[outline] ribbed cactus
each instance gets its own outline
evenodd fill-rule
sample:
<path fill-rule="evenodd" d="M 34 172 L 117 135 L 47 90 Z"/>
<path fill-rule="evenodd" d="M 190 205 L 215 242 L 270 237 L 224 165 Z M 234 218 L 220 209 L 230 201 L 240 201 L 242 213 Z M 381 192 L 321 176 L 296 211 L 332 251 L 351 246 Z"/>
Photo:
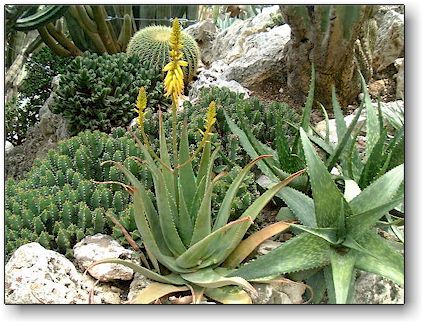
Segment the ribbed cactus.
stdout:
<path fill-rule="evenodd" d="M 85 55 L 77 58 L 70 64 L 66 74 L 62 74 L 56 93 L 52 109 L 54 113 L 62 114 L 69 122 L 71 131 L 75 134 L 86 129 L 108 131 L 113 127 L 122 126 L 127 126 L 135 116 L 133 103 L 136 99 L 138 89 L 142 86 L 147 87 L 149 95 L 148 100 L 152 107 L 158 104 L 166 105 L 167 100 L 163 95 L 163 88 L 159 71 L 155 70 L 135 57 L 129 57 L 123 53 L 111 55 L 101 55 L 86 53 Z"/>
<path fill-rule="evenodd" d="M 127 54 L 136 56 L 143 62 L 147 62 L 150 67 L 161 69 L 169 62 L 169 39 L 171 32 L 171 28 L 164 26 L 151 26 L 143 29 L 134 34 L 127 47 Z M 182 49 L 183 55 L 182 59 L 188 62 L 188 67 L 184 67 L 183 69 L 185 76 L 185 82 L 189 82 L 193 78 L 197 71 L 200 57 L 200 52 L 196 42 L 191 36 L 184 32 L 182 32 L 182 37 L 183 47 Z"/>

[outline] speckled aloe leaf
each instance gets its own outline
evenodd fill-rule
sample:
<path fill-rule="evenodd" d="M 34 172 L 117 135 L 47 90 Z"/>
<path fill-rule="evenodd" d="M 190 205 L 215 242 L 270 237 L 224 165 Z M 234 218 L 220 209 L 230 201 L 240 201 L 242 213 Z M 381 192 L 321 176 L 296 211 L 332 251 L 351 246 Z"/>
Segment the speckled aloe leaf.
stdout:
<path fill-rule="evenodd" d="M 191 290 L 186 286 L 178 286 L 167 284 L 154 282 L 149 285 L 137 293 L 135 297 L 129 302 L 132 304 L 149 304 L 155 301 L 160 298 L 172 293 L 181 292 Z"/>
<path fill-rule="evenodd" d="M 192 163 L 184 163 L 190 159 L 190 155 L 188 139 L 187 130 L 187 124 L 185 120 L 182 130 L 180 145 L 179 158 L 179 164 L 183 166 L 179 170 L 179 176 L 180 186 L 182 190 L 182 194 L 184 195 L 184 199 L 186 204 L 187 210 L 191 211 L 192 201 L 195 195 L 196 187 L 196 178 L 192 167 Z"/>
<path fill-rule="evenodd" d="M 313 104 L 314 99 L 315 85 L 315 68 L 313 64 L 312 63 L 311 72 L 311 76 L 310 85 L 307 98 L 305 105 L 303 109 L 303 113 L 301 122 L 301 126 L 305 132 L 308 130 L 310 121 Z"/>
<path fill-rule="evenodd" d="M 379 257 L 373 257 L 368 254 L 358 253 L 355 265 L 358 269 L 378 274 L 391 280 L 398 284 L 403 286 L 404 282 L 404 257 L 391 246 L 389 242 L 381 237 L 371 230 L 368 230 L 358 241 L 358 243 L 366 247 L 369 252 L 374 255 Z"/>
<path fill-rule="evenodd" d="M 293 272 L 325 266 L 329 263 L 329 256 L 330 244 L 323 239 L 308 233 L 303 233 L 285 242 L 279 247 L 249 263 L 243 265 L 237 270 L 231 273 L 231 275 L 243 277 L 248 280 L 257 278 L 261 278 L 280 274 Z"/>
<path fill-rule="evenodd" d="M 355 253 L 351 251 L 345 254 L 341 254 L 336 251 L 332 249 L 330 253 L 330 258 L 332 273 L 332 278 L 335 291 L 335 300 L 337 304 L 345 304 L 349 295 L 350 285 L 354 271 L 355 262 L 356 258 Z"/>
<path fill-rule="evenodd" d="M 253 166 L 261 160 L 270 156 L 259 156 L 246 165 L 233 181 L 227 191 L 222 202 L 217 214 L 213 229 L 214 230 L 218 229 L 226 224 L 230 215 L 231 207 L 232 203 L 243 180 Z"/>
<path fill-rule="evenodd" d="M 253 304 L 249 294 L 242 289 L 236 286 L 224 286 L 226 287 L 214 288 L 209 288 L 205 290 L 204 294 L 210 298 L 223 304 Z"/>
<path fill-rule="evenodd" d="M 211 143 L 207 142 L 204 147 L 203 150 L 202 155 L 199 166 L 196 183 L 198 188 L 200 184 L 200 182 L 205 176 L 206 181 L 206 185 L 208 183 L 207 174 L 207 173 L 209 166 L 211 155 Z"/>
<path fill-rule="evenodd" d="M 331 171 L 336 164 L 340 157 L 342 156 L 343 152 L 346 152 L 346 147 L 349 147 L 352 140 L 352 139 L 351 135 L 358 121 L 364 105 L 360 105 L 354 117 L 349 126 L 344 133 L 342 137 L 338 137 L 338 143 L 334 151 L 328 159 L 326 165 L 327 163 L 327 171 Z"/>
<path fill-rule="evenodd" d="M 318 156 L 315 150 L 303 129 L 300 129 L 300 134 L 308 169 L 315 207 L 315 214 L 318 227 L 332 227 L 337 226 L 340 213 L 343 206 L 343 196 L 333 181 L 330 173 L 328 172 L 326 167 Z"/>
<path fill-rule="evenodd" d="M 349 204 L 354 215 L 355 214 L 359 214 L 377 207 L 382 205 L 390 201 L 394 197 L 398 190 L 404 179 L 404 165 L 402 164 L 387 172 L 362 191 L 358 196 L 351 200 Z"/>
<path fill-rule="evenodd" d="M 192 246 L 211 233 L 211 201 L 213 186 L 213 182 L 210 182 L 206 190 L 197 213 L 194 226 L 192 238 L 190 244 Z"/>
<path fill-rule="evenodd" d="M 353 215 L 347 219 L 346 223 L 348 231 L 353 237 L 357 239 L 362 235 L 364 231 L 375 225 L 378 220 L 391 210 L 397 206 L 403 201 L 403 197 L 399 197 L 392 200 L 386 203 L 366 211 L 358 214 Z"/>
<path fill-rule="evenodd" d="M 101 264 L 110 263 L 119 264 L 128 267 L 134 271 L 139 273 L 143 275 L 149 279 L 162 283 L 179 285 L 183 285 L 187 283 L 181 276 L 176 274 L 172 274 L 165 276 L 154 272 L 144 267 L 138 265 L 131 261 L 113 258 L 109 258 L 111 259 L 106 259 L 98 261 L 90 265 L 90 268 L 96 265 Z"/>
<path fill-rule="evenodd" d="M 253 252 L 256 247 L 267 239 L 286 230 L 290 227 L 290 224 L 282 221 L 269 225 L 251 235 L 240 243 L 232 253 L 227 258 L 223 265 L 227 268 L 233 268 L 237 266 L 246 258 Z"/>
<path fill-rule="evenodd" d="M 181 274 L 181 277 L 187 281 L 195 284 L 201 287 L 210 288 L 217 288 L 232 285 L 243 287 L 254 295 L 258 294 L 257 293 L 253 286 L 246 280 L 240 277 L 232 276 L 224 276 L 220 274 L 215 270 L 211 268 L 204 268 L 206 269 L 197 270 L 196 272 Z"/>
<path fill-rule="evenodd" d="M 366 128 L 367 126 L 366 142 L 367 144 L 365 149 L 366 157 L 370 157 L 375 145 L 378 141 L 380 136 L 380 131 L 378 117 L 377 112 L 373 105 L 372 105 L 370 96 L 367 87 L 366 82 L 362 75 L 360 75 L 361 82 L 362 86 L 362 91 L 364 94 L 364 102 L 366 110 Z"/>
<path fill-rule="evenodd" d="M 305 225 L 292 224 L 291 227 L 304 231 L 321 238 L 332 244 L 336 244 L 338 243 L 337 230 L 336 228 L 322 228 L 303 226 Z"/>

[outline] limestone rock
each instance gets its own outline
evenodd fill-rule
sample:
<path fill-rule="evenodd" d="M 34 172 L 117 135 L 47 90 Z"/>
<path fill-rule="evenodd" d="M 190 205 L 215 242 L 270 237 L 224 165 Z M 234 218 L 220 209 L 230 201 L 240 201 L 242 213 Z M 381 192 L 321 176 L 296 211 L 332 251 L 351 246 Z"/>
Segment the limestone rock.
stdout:
<path fill-rule="evenodd" d="M 378 80 L 373 82 L 368 86 L 369 90 L 369 94 L 373 97 L 376 98 L 382 95 L 383 95 L 384 92 L 386 88 L 385 84 L 385 80 Z"/>
<path fill-rule="evenodd" d="M 329 127 L 329 136 L 330 142 L 334 143 L 335 145 L 338 141 L 337 134 L 336 123 L 335 119 L 331 119 L 328 121 Z M 315 128 L 320 135 L 324 137 L 325 137 L 326 133 L 326 124 L 325 120 L 323 120 L 316 124 Z M 366 119 L 365 115 L 361 114 L 355 127 L 355 129 L 357 129 L 362 126 Z M 347 127 L 349 127 L 350 123 L 354 120 L 355 113 L 352 114 L 345 117 L 344 118 Z M 362 128 L 363 130 L 366 128 Z"/>
<path fill-rule="evenodd" d="M 404 304 L 404 289 L 398 285 L 392 282 L 377 275 L 371 273 L 365 272 L 360 271 L 360 274 L 355 284 L 355 295 L 353 303 L 356 304 Z"/>
<path fill-rule="evenodd" d="M 109 258 L 131 259 L 135 259 L 135 254 L 130 250 L 123 248 L 117 241 L 113 240 L 109 235 L 97 234 L 85 238 L 75 245 L 73 249 L 75 259 L 78 265 L 85 270 L 94 262 Z M 94 266 L 88 270 L 91 275 L 102 282 L 105 282 L 115 280 L 131 280 L 133 277 L 133 270 L 125 266 L 112 263 L 107 263 Z"/>
<path fill-rule="evenodd" d="M 270 240 L 266 240 L 258 246 L 257 251 L 259 255 L 264 255 L 268 253 L 274 249 L 280 246 L 283 243 Z"/>
<path fill-rule="evenodd" d="M 212 50 L 213 46 L 213 41 L 214 41 L 218 31 L 216 26 L 210 18 L 206 20 L 202 20 L 195 24 L 191 25 L 184 30 L 186 32 L 193 37 L 196 41 L 200 49 L 201 55 L 201 59 L 204 63 L 208 65 L 212 62 L 213 54 Z"/>
<path fill-rule="evenodd" d="M 81 274 L 77 272 L 73 264 L 62 255 L 56 252 L 47 250 L 38 243 L 29 243 L 18 248 L 6 265 L 5 270 L 5 303 L 10 304 L 83 304 L 88 302 L 88 291 L 81 283 Z"/>
<path fill-rule="evenodd" d="M 396 75 L 396 98 L 399 99 L 403 99 L 405 90 L 404 85 L 404 58 L 399 58 L 395 60 L 395 66 L 398 72 Z"/>
<path fill-rule="evenodd" d="M 404 15 L 392 9 L 387 10 L 380 19 L 378 13 L 376 17 L 378 24 L 377 38 L 373 55 L 373 67 L 375 71 L 379 72 L 395 62 L 396 59 L 400 57 L 404 57 Z"/>
<path fill-rule="evenodd" d="M 189 94 L 190 101 L 194 101 L 199 97 L 201 88 L 221 87 L 225 87 L 236 93 L 244 93 L 244 98 L 248 98 L 250 94 L 249 90 L 245 88 L 237 82 L 233 80 L 227 80 L 222 77 L 224 71 L 227 67 L 223 61 L 218 61 L 211 64 L 210 69 L 206 69 L 200 72 L 196 81 L 195 81 L 190 85 Z"/>

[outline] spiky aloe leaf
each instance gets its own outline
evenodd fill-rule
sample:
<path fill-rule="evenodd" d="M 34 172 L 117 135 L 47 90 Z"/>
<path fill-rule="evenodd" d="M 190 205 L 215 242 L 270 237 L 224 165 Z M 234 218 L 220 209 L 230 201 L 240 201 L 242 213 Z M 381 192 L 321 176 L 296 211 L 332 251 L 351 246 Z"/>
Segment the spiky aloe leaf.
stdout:
<path fill-rule="evenodd" d="M 356 257 L 354 252 L 349 252 L 343 255 L 334 250 L 331 250 L 330 257 L 331 266 L 332 272 L 332 277 L 335 290 L 335 300 L 337 304 L 346 304 L 347 300 L 349 294 L 350 284 L 352 280 L 352 275 L 353 275 Z"/>
<path fill-rule="evenodd" d="M 370 230 L 368 230 L 358 241 L 361 245 L 366 246 L 368 251 L 373 255 L 378 256 L 376 257 L 371 256 L 368 254 L 358 253 L 355 266 L 359 269 L 377 274 L 387 278 L 398 284 L 403 286 L 404 282 L 404 257 L 392 247 L 389 242 Z"/>
<path fill-rule="evenodd" d="M 352 139 L 351 135 L 359 119 L 361 112 L 363 108 L 363 105 L 360 105 L 360 106 L 352 121 L 346 131 L 344 132 L 343 137 L 338 138 L 338 143 L 334 151 L 330 157 L 329 158 L 327 164 L 327 171 L 331 171 L 339 159 L 342 154 L 349 145 L 349 144 L 352 140 Z"/>
<path fill-rule="evenodd" d="M 315 69 L 314 64 L 312 64 L 311 71 L 311 78 L 310 85 L 307 98 L 305 105 L 303 109 L 303 113 L 302 117 L 301 126 L 305 132 L 307 132 L 309 127 L 310 120 L 312 109 L 314 99 L 315 81 Z"/>
<path fill-rule="evenodd" d="M 332 244 L 337 244 L 339 243 L 337 233 L 337 229 L 335 228 L 324 228 L 310 227 L 296 224 L 292 224 L 291 227 L 298 229 L 316 236 L 321 238 Z"/>
<path fill-rule="evenodd" d="M 367 144 L 365 149 L 366 157 L 370 157 L 371 153 L 379 139 L 380 135 L 380 131 L 378 118 L 377 113 L 373 105 L 372 105 L 370 96 L 367 87 L 366 82 L 361 73 L 360 76 L 362 86 L 362 90 L 364 94 L 364 102 L 366 110 L 367 115 L 366 122 L 367 131 L 366 138 L 366 142 Z"/>
<path fill-rule="evenodd" d="M 150 284 L 146 287 L 137 293 L 135 297 L 129 302 L 132 304 L 149 304 L 153 302 L 162 297 L 172 293 L 181 292 L 190 290 L 188 286 L 178 286 L 162 283 L 155 282 Z"/>
<path fill-rule="evenodd" d="M 221 205 L 217 214 L 213 229 L 214 230 L 218 229 L 226 224 L 230 215 L 231 205 L 243 180 L 253 166 L 257 163 L 262 159 L 269 157 L 263 155 L 253 160 L 245 166 L 242 170 L 233 181 L 227 191 L 221 203 Z"/>
<path fill-rule="evenodd" d="M 333 181 L 329 172 L 317 154 L 303 129 L 300 129 L 300 133 L 304 152 L 307 163 L 313 195 L 315 207 L 315 214 L 318 227 L 332 227 L 337 226 L 337 222 L 343 205 L 344 198 Z"/>
<path fill-rule="evenodd" d="M 207 288 L 217 288 L 230 285 L 236 285 L 244 288 L 250 292 L 254 295 L 257 295 L 257 293 L 253 286 L 246 280 L 240 277 L 230 276 L 232 277 L 224 276 L 220 275 L 218 272 L 211 268 L 207 268 L 205 269 L 197 270 L 196 272 L 190 273 L 181 274 L 182 278 L 199 286 Z"/>
<path fill-rule="evenodd" d="M 231 273 L 231 275 L 243 277 L 248 280 L 258 278 L 293 272 L 320 267 L 324 266 L 329 263 L 329 256 L 330 244 L 323 239 L 308 233 L 304 233 L 297 236 L 284 243 L 279 247 L 249 263 L 243 265 L 237 270 Z"/>
<path fill-rule="evenodd" d="M 97 261 L 90 265 L 88 269 L 100 264 L 110 263 L 119 264 L 130 268 L 134 271 L 140 273 L 149 279 L 162 283 L 176 285 L 183 285 L 187 283 L 180 275 L 172 274 L 165 276 L 158 274 L 144 267 L 138 265 L 131 261 L 113 258 L 109 259 L 105 259 Z"/>
<path fill-rule="evenodd" d="M 223 304 L 252 304 L 252 301 L 248 293 L 247 293 L 242 289 L 238 287 L 234 286 L 224 286 L 226 287 L 212 288 L 205 289 L 204 294 L 210 298 L 219 302 Z"/>
<path fill-rule="evenodd" d="M 183 187 L 180 183 L 178 187 L 179 189 L 179 208 L 178 212 L 179 216 L 177 225 L 179 234 L 182 240 L 186 247 L 189 246 L 192 238 L 193 230 L 193 224 L 191 216 L 188 207 L 187 209 L 186 199 L 183 191 Z"/>
<path fill-rule="evenodd" d="M 206 182 L 208 184 L 207 173 L 209 167 L 211 155 L 211 143 L 207 142 L 204 147 L 203 150 L 202 155 L 199 166 L 197 177 L 197 185 L 199 188 L 200 182 L 205 176 Z"/>
<path fill-rule="evenodd" d="M 211 233 L 211 200 L 212 196 L 213 182 L 211 182 L 206 190 L 196 216 L 195 221 L 192 238 L 190 244 L 192 246 L 199 241 Z"/>
<path fill-rule="evenodd" d="M 294 214 L 297 219 L 304 225 L 312 227 L 316 227 L 317 225 L 315 213 L 315 208 L 313 199 L 302 193 L 294 189 L 289 187 L 285 187 L 278 192 L 276 196 L 282 199 L 287 205 Z"/>
<path fill-rule="evenodd" d="M 285 222 L 280 221 L 274 224 L 272 224 L 251 235 L 246 239 L 242 241 L 226 260 L 223 265 L 227 268 L 234 268 L 240 264 L 249 254 L 253 252 L 256 247 L 267 239 L 286 230 L 290 227 L 290 224 Z"/>
<path fill-rule="evenodd" d="M 195 195 L 196 187 L 196 178 L 192 167 L 192 163 L 185 163 L 190 159 L 190 155 L 188 139 L 187 130 L 187 124 L 185 120 L 182 130 L 180 145 L 179 158 L 179 164 L 183 166 L 179 170 L 179 176 L 180 186 L 182 190 L 182 194 L 184 195 L 184 199 L 188 210 L 190 211 L 192 206 L 192 200 Z"/>
<path fill-rule="evenodd" d="M 353 199 L 351 201 L 349 204 L 352 210 L 353 214 L 359 214 L 377 207 L 386 203 L 392 199 L 395 195 L 403 181 L 404 177 L 404 165 L 402 164 L 391 170 L 375 181 L 366 188 L 357 196 Z"/>

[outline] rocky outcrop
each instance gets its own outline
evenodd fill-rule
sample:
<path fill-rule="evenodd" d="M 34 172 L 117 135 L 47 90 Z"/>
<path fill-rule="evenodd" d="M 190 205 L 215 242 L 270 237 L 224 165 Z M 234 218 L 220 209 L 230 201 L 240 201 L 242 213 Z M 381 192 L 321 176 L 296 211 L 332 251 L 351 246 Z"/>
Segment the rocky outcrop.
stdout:
<path fill-rule="evenodd" d="M 395 60 L 395 66 L 397 70 L 396 79 L 396 98 L 399 99 L 404 99 L 405 90 L 404 83 L 404 58 L 399 58 Z"/>
<path fill-rule="evenodd" d="M 187 29 L 183 30 L 193 37 L 196 41 L 200 49 L 201 55 L 201 59 L 204 64 L 209 65 L 213 60 L 213 43 L 216 37 L 218 30 L 216 26 L 211 19 L 207 20 L 203 20 L 186 28 Z"/>
<path fill-rule="evenodd" d="M 90 275 L 102 282 L 106 282 L 116 280 L 131 280 L 134 274 L 133 270 L 125 266 L 113 263 L 100 264 L 90 268 L 91 264 L 97 261 L 111 258 L 129 260 L 135 262 L 135 254 L 130 250 L 123 248 L 117 241 L 113 240 L 109 235 L 97 234 L 85 238 L 75 245 L 73 249 L 76 263 L 84 270 L 88 269 Z"/>
<path fill-rule="evenodd" d="M 376 14 L 376 18 L 378 26 L 377 37 L 375 47 L 373 54 L 373 65 L 374 71 L 378 72 L 381 71 L 390 65 L 394 63 L 397 58 L 404 57 L 404 15 L 393 9 L 387 9 L 383 8 Z"/>

